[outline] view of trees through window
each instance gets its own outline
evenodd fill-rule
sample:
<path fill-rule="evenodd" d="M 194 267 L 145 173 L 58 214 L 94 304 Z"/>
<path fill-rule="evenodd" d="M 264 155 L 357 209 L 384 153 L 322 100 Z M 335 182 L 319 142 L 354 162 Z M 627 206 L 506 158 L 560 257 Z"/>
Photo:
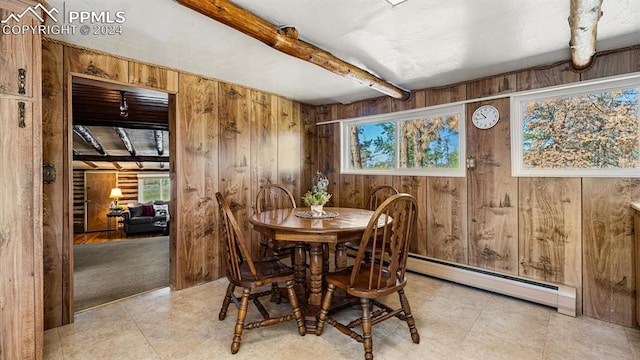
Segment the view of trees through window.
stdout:
<path fill-rule="evenodd" d="M 143 178 L 139 178 L 139 185 L 138 189 L 139 195 L 139 202 L 144 203 L 157 200 L 162 200 L 166 201 L 170 200 L 170 181 L 169 177 L 145 177 Z"/>
<path fill-rule="evenodd" d="M 586 169 L 609 168 L 640 168 L 640 149 L 638 100 L 639 92 L 634 88 L 624 88 L 619 90 L 598 91 L 586 94 L 535 100 L 521 103 L 523 164 L 525 168 L 551 169 L 556 168 L 579 168 Z"/>
<path fill-rule="evenodd" d="M 349 127 L 349 137 L 350 165 L 352 169 L 392 169 L 397 168 L 404 169 L 459 168 L 459 142 L 460 138 L 459 127 L 459 113 L 450 115 L 430 116 L 416 119 L 390 122 L 391 121 L 353 125 Z M 395 156 L 399 157 L 397 162 Z"/>

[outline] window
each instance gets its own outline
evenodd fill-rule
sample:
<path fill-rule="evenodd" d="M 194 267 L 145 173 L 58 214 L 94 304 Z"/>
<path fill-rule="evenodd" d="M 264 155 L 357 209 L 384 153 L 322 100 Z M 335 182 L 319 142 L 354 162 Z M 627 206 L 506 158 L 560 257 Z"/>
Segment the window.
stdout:
<path fill-rule="evenodd" d="M 170 183 L 169 174 L 157 173 L 155 174 L 138 174 L 138 202 L 143 203 L 159 200 L 170 201 Z"/>
<path fill-rule="evenodd" d="M 514 176 L 576 176 L 611 177 L 640 176 L 640 119 L 639 106 L 640 76 L 636 75 L 620 79 L 606 79 L 584 84 L 576 84 L 569 87 L 545 90 L 523 95 L 513 96 L 511 100 L 512 162 L 512 171 Z"/>
<path fill-rule="evenodd" d="M 448 105 L 364 117 L 343 121 L 341 125 L 342 130 L 341 145 L 341 172 L 356 174 L 394 174 L 465 177 L 465 169 L 459 161 L 465 158 L 464 136 L 464 105 Z"/>

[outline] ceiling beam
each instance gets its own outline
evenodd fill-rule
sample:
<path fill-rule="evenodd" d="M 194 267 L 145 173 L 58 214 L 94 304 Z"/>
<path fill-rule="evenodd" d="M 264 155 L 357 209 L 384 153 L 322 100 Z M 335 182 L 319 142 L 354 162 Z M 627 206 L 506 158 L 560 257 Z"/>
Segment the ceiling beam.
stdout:
<path fill-rule="evenodd" d="M 603 0 L 571 0 L 570 11 L 570 16 L 568 20 L 570 27 L 571 37 L 570 44 L 572 61 L 572 65 L 575 69 L 580 70 L 585 69 L 591 66 L 596 49 L 597 31 L 597 24 L 602 15 L 601 9 Z"/>
<path fill-rule="evenodd" d="M 367 71 L 346 62 L 326 51 L 304 41 L 298 39 L 298 33 L 296 29 L 291 27 L 281 28 L 226 0 L 177 0 L 177 2 L 260 41 L 275 49 L 292 56 L 314 64 L 341 76 L 352 79 L 382 93 L 397 99 L 407 100 L 410 96 L 410 92 L 400 88 L 374 75 Z"/>
<path fill-rule="evenodd" d="M 134 146 L 129 136 L 124 128 L 119 127 L 115 127 L 114 129 L 122 141 L 124 145 L 127 150 L 131 155 L 132 156 L 136 156 L 136 151 Z"/>
<path fill-rule="evenodd" d="M 163 132 L 159 130 L 155 130 L 154 132 L 154 136 L 156 148 L 159 156 L 162 156 L 164 152 L 164 147 L 163 149 L 164 144 L 163 139 Z"/>
<path fill-rule="evenodd" d="M 92 161 L 120 162 L 169 162 L 169 156 L 138 156 L 134 157 L 130 156 L 111 156 L 89 155 L 74 155 L 72 160 L 85 161 L 83 162 Z"/>
<path fill-rule="evenodd" d="M 93 147 L 97 151 L 102 155 L 107 155 L 107 153 L 104 149 L 100 142 L 99 142 L 88 128 L 82 125 L 73 125 L 73 132 L 74 132 L 87 143 Z"/>
<path fill-rule="evenodd" d="M 94 168 L 98 168 L 98 165 L 97 165 L 90 161 L 83 161 L 84 163 L 90 167 L 96 169 Z"/>

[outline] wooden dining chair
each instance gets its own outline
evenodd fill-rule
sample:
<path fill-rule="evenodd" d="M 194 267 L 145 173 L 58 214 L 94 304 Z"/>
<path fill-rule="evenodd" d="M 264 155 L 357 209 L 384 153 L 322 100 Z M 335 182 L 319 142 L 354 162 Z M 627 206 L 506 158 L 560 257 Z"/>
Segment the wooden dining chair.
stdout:
<path fill-rule="evenodd" d="M 261 187 L 256 197 L 254 209 L 255 213 L 259 214 L 265 211 L 279 209 L 297 208 L 296 202 L 291 192 L 283 186 L 275 184 L 271 184 Z M 275 256 L 281 258 L 292 257 L 295 246 L 292 242 L 282 242 L 271 239 L 265 236 L 261 236 L 260 243 L 260 254 L 263 258 L 269 256 Z"/>
<path fill-rule="evenodd" d="M 277 324 L 294 319 L 296 320 L 299 334 L 304 336 L 306 332 L 304 317 L 301 311 L 294 288 L 294 269 L 281 262 L 278 258 L 270 258 L 259 261 L 253 261 L 250 254 L 236 220 L 232 213 L 228 204 L 220 192 L 215 194 L 219 205 L 220 219 L 220 233 L 225 246 L 227 268 L 226 275 L 229 283 L 219 316 L 219 320 L 225 320 L 229 304 L 233 302 L 238 305 L 237 319 L 235 324 L 231 350 L 233 354 L 237 353 L 240 347 L 242 333 L 244 329 L 250 329 Z M 289 302 L 294 312 L 272 319 L 259 299 L 272 293 L 271 290 L 252 293 L 255 289 L 279 282 L 286 283 Z M 249 299 L 254 303 L 264 319 L 260 321 L 256 321 L 245 324 Z M 242 288 L 242 295 L 239 300 L 235 293 L 236 287 Z"/>
<path fill-rule="evenodd" d="M 381 203 L 387 199 L 392 196 L 399 193 L 397 189 L 390 185 L 381 185 L 372 189 L 369 197 L 367 209 L 375 211 Z M 359 249 L 359 242 L 352 241 L 345 243 L 346 248 L 352 251 L 349 253 L 357 253 Z M 369 261 L 373 250 L 372 248 L 365 249 L 365 261 Z"/>
<path fill-rule="evenodd" d="M 373 360 L 372 326 L 390 318 L 395 317 L 407 323 L 412 340 L 417 344 L 420 340 L 408 299 L 404 291 L 407 281 L 405 274 L 410 242 L 416 221 L 417 204 L 413 196 L 406 194 L 396 194 L 384 201 L 375 211 L 361 239 L 359 249 L 353 266 L 326 275 L 327 291 L 323 298 L 316 329 L 316 335 L 322 335 L 325 322 L 357 341 L 363 343 L 366 360 Z M 362 312 L 360 317 L 347 324 L 340 323 L 329 316 L 329 311 L 336 288 L 341 289 L 349 295 L 359 299 Z M 399 297 L 399 307 L 394 308 L 383 303 L 380 298 L 396 292 Z M 387 248 L 388 252 L 373 252 L 371 262 L 364 261 L 365 251 L 369 246 Z M 361 326 L 361 334 L 353 330 L 357 326 Z"/>

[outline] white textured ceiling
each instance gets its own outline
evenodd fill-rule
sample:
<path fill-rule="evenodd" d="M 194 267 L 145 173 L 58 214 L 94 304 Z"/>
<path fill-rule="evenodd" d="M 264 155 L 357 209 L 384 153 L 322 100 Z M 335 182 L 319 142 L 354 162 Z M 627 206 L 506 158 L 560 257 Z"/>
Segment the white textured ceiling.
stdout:
<path fill-rule="evenodd" d="M 570 0 L 412 0 L 393 8 L 379 0 L 235 0 L 233 2 L 277 25 L 291 25 L 298 29 L 300 39 L 315 45 L 404 89 L 412 90 L 448 84 L 536 65 L 540 65 L 570 58 L 568 21 Z M 91 35 L 58 36 L 63 41 L 156 64 L 174 68 L 274 93 L 309 104 L 345 103 L 382 95 L 352 80 L 344 78 L 273 49 L 256 40 L 170 0 L 48 0 L 49 4 L 59 9 L 95 11 L 126 11 L 122 35 L 103 36 Z M 640 44 L 640 0 L 604 0 L 603 15 L 598 26 L 597 50 L 605 50 Z"/>

